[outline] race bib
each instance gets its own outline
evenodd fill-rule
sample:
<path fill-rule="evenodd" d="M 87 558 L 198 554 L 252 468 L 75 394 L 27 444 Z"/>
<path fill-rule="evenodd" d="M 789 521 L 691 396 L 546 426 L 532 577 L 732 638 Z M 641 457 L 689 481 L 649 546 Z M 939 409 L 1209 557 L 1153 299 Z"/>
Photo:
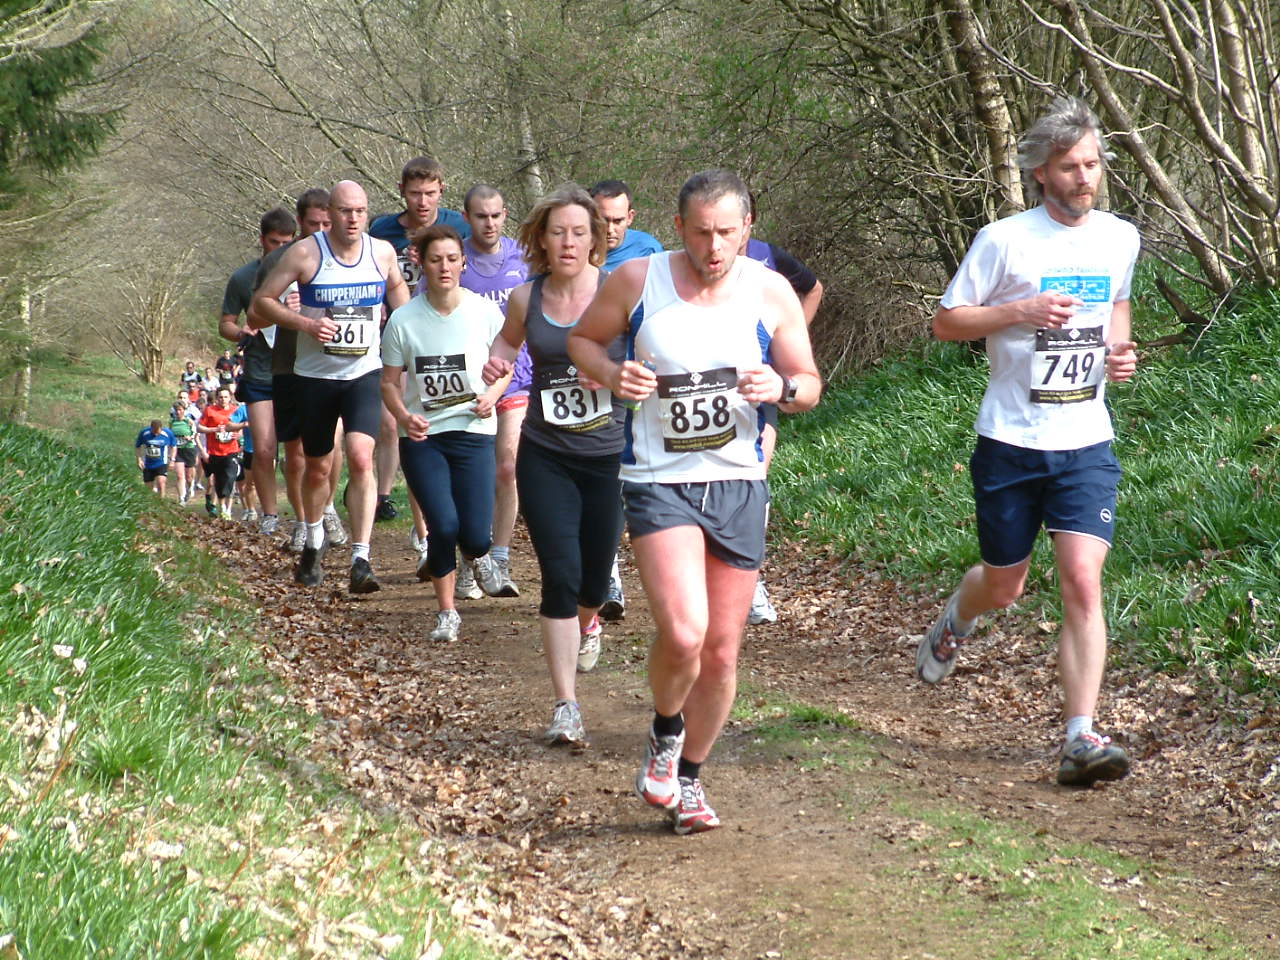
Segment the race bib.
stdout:
<path fill-rule="evenodd" d="M 328 355 L 347 357 L 360 357 L 365 355 L 373 344 L 378 327 L 374 315 L 374 308 L 361 306 L 327 308 L 326 314 L 337 326 L 337 330 L 330 342 L 324 345 L 324 353 Z"/>
<path fill-rule="evenodd" d="M 234 435 L 231 431 L 219 431 L 214 435 L 218 441 L 222 443 L 228 443 L 233 439 Z"/>
<path fill-rule="evenodd" d="M 1085 402 L 1097 398 L 1105 368 L 1105 346 L 1102 326 L 1085 328 L 1037 329 L 1032 363 L 1030 395 L 1031 402 L 1045 404 L 1064 404 Z"/>
<path fill-rule="evenodd" d="M 436 411 L 459 404 L 476 400 L 476 396 L 466 372 L 465 353 L 449 355 L 420 356 L 414 358 L 414 372 L 418 395 L 424 412 L 429 416 Z"/>
<path fill-rule="evenodd" d="M 683 453 L 722 448 L 734 440 L 736 429 L 732 407 L 737 394 L 737 368 L 725 367 L 712 370 L 681 374 L 659 375 L 657 390 L 664 448 L 668 453 Z"/>
<path fill-rule="evenodd" d="M 145 444 L 144 449 L 146 459 L 162 459 L 164 456 L 164 446 L 153 444 Z"/>
<path fill-rule="evenodd" d="M 422 274 L 421 265 L 410 260 L 408 255 L 407 248 L 397 255 L 397 263 L 410 293 L 415 293 Z"/>
<path fill-rule="evenodd" d="M 605 427 L 610 423 L 612 411 L 612 394 L 608 388 L 591 389 L 580 382 L 576 366 L 569 364 L 552 367 L 543 377 L 539 390 L 539 399 L 544 420 L 550 425 L 576 433 L 586 433 Z"/>

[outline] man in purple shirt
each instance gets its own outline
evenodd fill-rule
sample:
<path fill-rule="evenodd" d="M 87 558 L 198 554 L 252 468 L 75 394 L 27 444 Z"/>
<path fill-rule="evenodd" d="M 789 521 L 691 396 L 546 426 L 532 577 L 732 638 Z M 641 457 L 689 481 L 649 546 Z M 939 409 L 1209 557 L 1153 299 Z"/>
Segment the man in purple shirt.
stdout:
<path fill-rule="evenodd" d="M 464 242 L 465 265 L 459 281 L 463 287 L 493 300 L 504 308 L 512 290 L 528 279 L 524 251 L 516 241 L 502 234 L 508 214 L 501 192 L 488 184 L 476 184 L 465 195 L 463 214 L 470 228 L 470 235 Z M 516 450 L 529 398 L 532 368 L 526 348 L 522 347 L 517 359 L 511 383 L 496 406 L 498 421 L 497 445 L 497 479 L 492 537 L 491 557 L 502 581 L 500 596 L 519 596 L 518 588 L 510 576 L 510 546 L 518 505 L 515 475 Z M 470 598 L 478 598 L 483 594 L 472 576 L 465 585 L 460 574 L 456 590 Z"/>

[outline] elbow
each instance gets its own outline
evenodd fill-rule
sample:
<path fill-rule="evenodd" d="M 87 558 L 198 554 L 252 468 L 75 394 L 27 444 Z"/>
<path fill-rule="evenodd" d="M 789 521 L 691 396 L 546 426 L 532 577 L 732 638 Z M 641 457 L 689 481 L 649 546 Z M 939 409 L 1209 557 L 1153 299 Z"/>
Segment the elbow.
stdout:
<path fill-rule="evenodd" d="M 931 325 L 932 331 L 935 338 L 942 341 L 949 341 L 958 339 L 955 327 L 954 318 L 951 311 L 941 307 L 933 317 Z"/>

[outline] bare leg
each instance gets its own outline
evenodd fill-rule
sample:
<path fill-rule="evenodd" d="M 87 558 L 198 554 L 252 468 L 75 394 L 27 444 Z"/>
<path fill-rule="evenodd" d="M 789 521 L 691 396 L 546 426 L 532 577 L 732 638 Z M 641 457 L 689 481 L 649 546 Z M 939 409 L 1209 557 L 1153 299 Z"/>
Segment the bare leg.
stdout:
<path fill-rule="evenodd" d="M 351 524 L 353 542 L 368 544 L 370 541 L 376 503 L 376 484 L 374 476 L 374 453 L 376 442 L 374 437 L 361 433 L 347 433 L 346 438 L 346 450 L 349 481 L 347 506 Z"/>
<path fill-rule="evenodd" d="M 497 476 L 492 533 L 494 546 L 509 547 L 519 506 L 515 474 L 516 455 L 521 428 L 527 408 L 522 406 L 498 413 L 498 428 L 496 444 Z"/>
<path fill-rule="evenodd" d="M 249 404 L 248 409 L 249 425 L 255 451 L 252 478 L 264 514 L 274 515 L 278 513 L 276 469 L 277 444 L 272 401 L 262 401 Z"/>
<path fill-rule="evenodd" d="M 1079 534 L 1059 533 L 1053 536 L 1062 594 L 1063 618 L 1059 642 L 1059 673 L 1064 692 L 1065 717 L 1094 716 L 1104 671 L 1107 645 L 1106 626 L 1102 601 L 1101 573 L 1109 548 L 1105 542 Z"/>

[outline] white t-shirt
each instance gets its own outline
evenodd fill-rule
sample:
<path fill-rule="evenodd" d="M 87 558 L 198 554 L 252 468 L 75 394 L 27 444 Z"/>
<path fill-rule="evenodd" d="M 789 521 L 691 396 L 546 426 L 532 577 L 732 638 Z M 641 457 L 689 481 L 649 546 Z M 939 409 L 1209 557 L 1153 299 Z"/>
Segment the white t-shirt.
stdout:
<path fill-rule="evenodd" d="M 430 422 L 429 435 L 453 430 L 496 435 L 497 415 L 479 419 L 472 409 L 478 395 L 487 390 L 481 375 L 491 344 L 504 324 L 503 312 L 493 301 L 463 288 L 458 306 L 447 315 L 440 315 L 425 296 L 417 296 L 393 312 L 382 335 L 382 360 L 385 365 L 405 367 L 407 373 L 403 398 L 409 412 L 423 416 Z"/>
<path fill-rule="evenodd" d="M 1083 225 L 1070 227 L 1055 221 L 1041 205 L 983 227 L 940 301 L 942 307 L 995 306 L 1053 291 L 1070 294 L 1085 302 L 1061 331 L 1041 330 L 1029 324 L 1014 325 L 987 335 L 990 377 L 975 426 L 978 434 L 1016 446 L 1041 450 L 1072 450 L 1113 439 L 1114 433 L 1105 402 L 1105 351 L 1114 303 L 1127 301 L 1140 242 L 1136 227 L 1107 212 L 1094 210 Z"/>

